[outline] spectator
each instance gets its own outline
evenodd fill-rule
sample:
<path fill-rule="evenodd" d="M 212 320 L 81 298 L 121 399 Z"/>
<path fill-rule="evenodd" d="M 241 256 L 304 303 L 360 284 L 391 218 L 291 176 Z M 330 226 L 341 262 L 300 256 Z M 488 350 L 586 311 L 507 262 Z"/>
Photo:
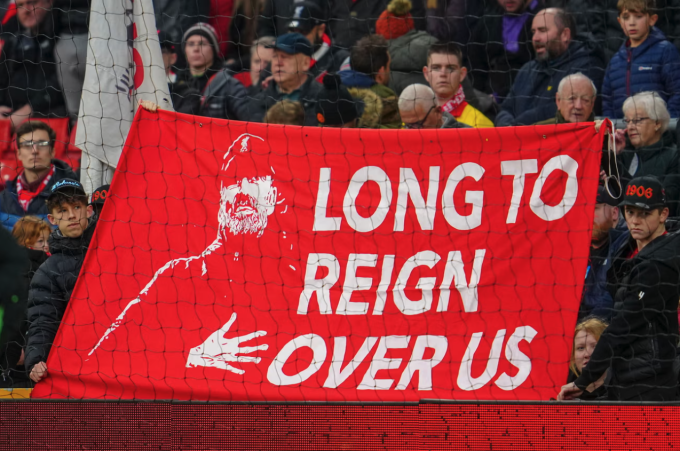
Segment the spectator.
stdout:
<path fill-rule="evenodd" d="M 477 24 L 467 48 L 474 88 L 485 93 L 493 94 L 499 103 L 506 97 L 520 69 L 534 57 L 534 50 L 531 44 L 531 34 L 532 20 L 537 12 L 543 8 L 543 0 L 497 0 L 486 12 Z"/>
<path fill-rule="evenodd" d="M 249 83 L 244 85 L 248 90 L 249 96 L 253 96 L 261 91 L 261 82 L 266 76 L 271 75 L 270 65 L 274 54 L 273 47 L 275 43 L 275 39 L 269 36 L 265 36 L 253 42 L 251 49 L 249 76 Z M 265 70 L 269 68 L 268 72 Z"/>
<path fill-rule="evenodd" d="M 222 55 L 228 55 L 230 36 L 230 27 L 232 19 L 235 15 L 235 8 L 234 8 L 236 1 L 232 0 L 210 0 L 210 9 L 208 23 L 216 30 L 219 46 L 219 50 Z"/>
<path fill-rule="evenodd" d="M 110 185 L 103 185 L 98 188 L 92 193 L 91 198 L 90 204 L 93 209 L 93 215 L 99 218 L 103 209 L 104 205 L 109 193 Z"/>
<path fill-rule="evenodd" d="M 495 2 L 498 0 L 429 0 L 427 3 L 427 31 L 441 42 L 454 42 L 466 48 L 472 34 L 480 18 L 484 17 L 485 5 L 490 2 Z"/>
<path fill-rule="evenodd" d="M 352 97 L 363 104 L 363 112 L 356 123 L 358 128 L 380 129 L 383 105 L 380 97 L 372 91 L 367 89 L 351 88 L 348 91 Z"/>
<path fill-rule="evenodd" d="M 266 112 L 272 105 L 281 100 L 299 101 L 305 110 L 305 125 L 312 126 L 317 126 L 316 111 L 316 101 L 322 85 L 307 74 L 311 64 L 312 47 L 309 41 L 299 33 L 288 33 L 277 38 L 274 48 L 274 57 L 272 61 L 273 78 L 266 89 L 257 95 L 249 104 L 251 121 L 262 122 Z"/>
<path fill-rule="evenodd" d="M 21 296 L 25 296 L 26 288 L 23 277 L 25 268 L 27 268 L 29 264 L 25 253 L 16 242 L 8 230 L 0 226 L 0 288 L 0 311 L 4 312 L 12 309 L 14 304 L 21 302 Z M 8 337 L 12 337 L 16 335 L 20 329 L 17 323 L 4 318 L 0 314 L 0 359 L 0 367 L 7 369 L 4 362 L 10 361 L 11 364 L 17 363 L 12 356 L 11 361 L 3 355 L 8 343 Z"/>
<path fill-rule="evenodd" d="M 536 54 L 535 60 L 526 63 L 520 71 L 507 98 L 501 106 L 501 110 L 496 118 L 496 126 L 529 125 L 553 117 L 556 113 L 556 105 L 551 100 L 553 91 L 567 74 L 581 72 L 592 80 L 596 87 L 600 86 L 604 73 L 604 58 L 601 50 L 587 42 L 578 42 L 574 40 L 575 28 L 572 18 L 561 9 L 549 8 L 538 13 L 534 18 L 532 27 L 533 37 L 533 44 Z"/>
<path fill-rule="evenodd" d="M 17 15 L 11 18 L 9 22 L 3 25 L 0 37 L 3 43 L 0 59 L 0 118 L 10 119 L 15 128 L 30 116 L 65 116 L 66 110 L 57 75 L 54 53 L 56 39 L 53 21 L 51 0 L 17 0 Z"/>
<path fill-rule="evenodd" d="M 607 273 L 612 265 L 614 256 L 618 254 L 621 246 L 629 240 L 629 232 L 617 228 L 619 221 L 619 213 L 618 202 L 606 190 L 603 186 L 599 186 L 595 208 L 589 260 L 581 303 L 578 315 L 579 321 L 591 316 L 610 321 L 612 316 L 614 302 L 607 285 Z"/>
<path fill-rule="evenodd" d="M 570 362 L 568 383 L 575 381 L 581 374 L 588 363 L 600 338 L 607 327 L 607 323 L 597 318 L 588 318 L 576 324 Z M 593 400 L 606 397 L 606 389 L 604 386 L 606 376 L 606 371 L 593 385 L 593 392 L 585 391 L 580 396 L 580 400 Z"/>
<path fill-rule="evenodd" d="M 592 81 L 586 76 L 579 72 L 565 77 L 560 81 L 556 95 L 557 112 L 555 118 L 548 119 L 539 122 L 535 125 L 561 124 L 566 123 L 591 122 L 595 120 L 594 112 L 593 112 L 597 96 L 597 89 Z"/>
<path fill-rule="evenodd" d="M 267 112 L 264 118 L 264 122 L 270 124 L 290 125 L 303 126 L 305 121 L 305 111 L 300 102 L 288 100 L 284 99 L 275 103 Z"/>
<path fill-rule="evenodd" d="M 426 83 L 422 73 L 422 67 L 427 64 L 427 52 L 430 46 L 436 42 L 436 38 L 423 31 L 415 30 L 411 13 L 411 0 L 392 0 L 385 11 L 381 15 L 376 24 L 376 33 L 388 40 L 388 49 L 390 56 L 390 88 L 394 90 L 397 95 L 401 93 L 406 86 L 416 83 Z"/>
<path fill-rule="evenodd" d="M 335 45 L 345 49 L 352 49 L 356 42 L 365 37 L 376 33 L 376 22 L 391 0 L 369 0 L 343 1 L 337 0 L 330 2 L 330 35 Z M 414 25 L 417 30 L 426 30 L 426 12 L 423 0 L 412 0 L 412 16 L 414 20 Z"/>
<path fill-rule="evenodd" d="M 50 235 L 49 244 L 51 255 L 40 267 L 32 279 L 29 291 L 28 306 L 28 321 L 27 344 L 25 354 L 25 366 L 33 382 L 37 383 L 48 373 L 46 363 L 50 349 L 71 296 L 96 226 L 96 219 L 93 215 L 92 206 L 87 206 L 87 196 L 81 184 L 75 180 L 65 179 L 52 186 L 51 193 L 47 201 L 49 213 L 48 219 L 57 229 Z"/>
<path fill-rule="evenodd" d="M 319 7 L 322 11 L 324 19 L 329 17 L 329 2 L 323 1 L 313 0 L 263 0 L 262 12 L 258 19 L 257 35 L 261 37 L 264 36 L 271 36 L 276 37 L 290 32 L 289 25 L 295 14 L 295 8 L 304 1 L 311 1 Z"/>
<path fill-rule="evenodd" d="M 156 27 L 167 35 L 172 43 L 179 45 L 182 41 L 182 36 L 192 27 L 210 15 L 210 0 L 153 0 Z"/>
<path fill-rule="evenodd" d="M 370 89 L 381 98 L 383 105 L 381 128 L 398 128 L 402 125 L 397 104 L 398 100 L 395 92 L 388 87 L 390 79 L 390 56 L 385 38 L 379 35 L 372 35 L 361 39 L 352 50 L 350 56 L 351 69 L 339 72 L 343 84 L 350 88 Z"/>
<path fill-rule="evenodd" d="M 87 58 L 88 32 L 88 25 L 91 0 L 53 0 L 54 20 L 58 38 L 54 47 L 57 66 L 57 73 L 64 99 L 67 112 L 72 119 L 77 118 L 79 110 L 85 74 Z"/>
<path fill-rule="evenodd" d="M 327 27 L 325 15 L 321 9 L 316 3 L 309 1 L 296 3 L 293 17 L 288 26 L 290 32 L 303 34 L 310 42 L 313 46 L 312 64 L 309 71 L 311 76 L 321 83 L 325 74 L 330 72 L 334 73 L 340 70 L 340 67 L 349 54 L 346 50 L 336 48 L 332 44 L 331 39 L 327 33 Z"/>
<path fill-rule="evenodd" d="M 12 234 L 19 244 L 25 249 L 28 259 L 23 275 L 25 284 L 25 289 L 21 296 L 17 296 L 16 302 L 9 303 L 5 309 L 3 317 L 8 327 L 3 327 L 0 336 L 0 369 L 2 376 L 0 387 L 11 388 L 23 385 L 30 386 L 23 364 L 24 359 L 23 350 L 25 343 L 25 337 L 28 327 L 26 316 L 27 309 L 28 289 L 31 279 L 39 267 L 48 257 L 48 240 L 51 230 L 50 225 L 42 219 L 34 216 L 25 216 L 17 221 L 13 229 Z"/>
<path fill-rule="evenodd" d="M 414 84 L 403 90 L 398 103 L 401 116 L 404 122 L 404 127 L 408 129 L 425 129 L 448 128 L 468 128 L 470 127 L 457 121 L 450 113 L 442 112 L 441 107 L 437 106 L 436 96 L 433 90 L 429 86 L 418 84 Z"/>
<path fill-rule="evenodd" d="M 191 87 L 187 81 L 179 79 L 177 74 L 172 70 L 177 62 L 178 58 L 176 47 L 169 39 L 167 34 L 162 31 L 159 34 L 159 40 L 167 79 L 174 110 L 181 113 L 190 114 L 197 114 L 200 108 L 200 92 L 196 89 Z"/>
<path fill-rule="evenodd" d="M 327 127 L 356 128 L 358 119 L 363 115 L 363 103 L 354 99 L 349 92 L 346 87 L 342 86 L 340 78 L 338 75 L 327 74 L 323 80 L 323 87 L 319 94 L 316 109 L 319 126 Z"/>
<path fill-rule="evenodd" d="M 659 17 L 652 13 L 654 0 L 620 0 L 619 5 L 619 22 L 628 39 L 610 61 L 603 83 L 603 115 L 612 118 L 623 118 L 622 106 L 626 98 L 639 92 L 648 91 L 656 91 L 667 101 L 670 114 L 674 117 L 680 116 L 680 53 L 676 47 L 668 41 L 661 31 L 653 27 Z"/>
<path fill-rule="evenodd" d="M 592 15 L 601 18 L 598 23 L 599 27 L 594 29 L 593 32 L 598 42 L 604 42 L 606 51 L 609 58 L 615 54 L 625 42 L 627 38 L 618 22 L 619 16 L 618 4 L 620 0 L 600 0 L 602 13 Z M 655 0 L 655 7 L 651 10 L 660 16 L 654 27 L 658 29 L 680 50 L 680 0 Z M 599 22 L 603 22 L 600 26 Z"/>
<path fill-rule="evenodd" d="M 631 239 L 614 261 L 610 274 L 610 281 L 615 288 L 615 312 L 611 323 L 602 335 L 586 367 L 575 381 L 563 387 L 557 399 L 571 399 L 582 394 L 584 390 L 592 391 L 594 383 L 599 380 L 608 368 L 611 373 L 607 386 L 608 399 L 623 401 L 672 401 L 677 399 L 678 374 L 676 364 L 676 353 L 679 336 L 678 329 L 678 300 L 680 296 L 680 234 L 667 232 L 665 225 L 669 212 L 661 183 L 655 177 L 641 177 L 631 180 L 626 189 L 621 203 Z"/>
<path fill-rule="evenodd" d="M 222 70 L 223 62 L 219 49 L 216 33 L 213 27 L 206 23 L 198 23 L 187 30 L 182 40 L 182 46 L 186 59 L 188 67 L 178 73 L 176 83 L 172 88 L 173 96 L 179 96 L 183 99 L 182 103 L 188 105 L 184 110 L 190 114 L 198 114 L 201 106 L 201 98 L 207 85 L 214 76 Z"/>
<path fill-rule="evenodd" d="M 466 78 L 467 70 L 462 64 L 462 51 L 455 43 L 436 43 L 429 48 L 427 54 L 427 64 L 423 69 L 425 78 L 437 96 L 437 103 L 443 111 L 452 115 L 457 121 L 475 128 L 482 127 L 493 127 L 493 123 L 479 111 L 467 103 L 461 82 Z"/>
<path fill-rule="evenodd" d="M 673 132 L 667 130 L 670 118 L 665 102 L 658 93 L 644 92 L 628 98 L 623 105 L 628 143 L 619 136 L 616 150 L 620 149 L 620 172 L 623 180 L 627 181 L 634 177 L 655 176 L 664 184 L 671 211 L 676 213 L 680 196 L 680 184 L 677 177 L 680 172 L 680 166 L 677 148 L 674 143 Z"/>
<path fill-rule="evenodd" d="M 29 121 L 22 124 L 17 130 L 17 158 L 22 163 L 24 170 L 17 178 L 7 184 L 6 189 L 0 193 L 0 222 L 10 230 L 18 219 L 28 214 L 46 218 L 48 211 L 45 202 L 53 185 L 64 178 L 76 178 L 75 174 L 67 164 L 60 160 L 54 159 L 54 142 L 57 134 L 44 122 L 36 121 Z"/>

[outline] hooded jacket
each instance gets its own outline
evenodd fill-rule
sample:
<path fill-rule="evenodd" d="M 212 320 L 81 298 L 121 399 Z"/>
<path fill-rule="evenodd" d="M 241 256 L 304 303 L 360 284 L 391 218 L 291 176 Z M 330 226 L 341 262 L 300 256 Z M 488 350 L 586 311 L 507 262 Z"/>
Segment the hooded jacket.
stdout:
<path fill-rule="evenodd" d="M 635 241 L 631 238 L 626 246 L 622 247 L 608 274 L 614 305 L 615 314 L 610 324 L 601 337 L 588 364 L 575 382 L 576 386 L 582 389 L 599 379 L 609 366 L 611 373 L 611 386 L 608 392 L 620 400 L 674 400 L 677 380 L 676 353 L 679 335 L 678 328 L 678 300 L 680 296 L 680 232 L 674 232 L 658 237 L 646 246 L 634 258 L 626 258 L 635 245 Z M 672 398 L 658 399 L 659 391 Z"/>
<path fill-rule="evenodd" d="M 567 75 L 581 72 L 592 80 L 597 87 L 601 86 L 605 65 L 603 52 L 587 40 L 583 42 L 572 41 L 566 51 L 556 59 L 551 61 L 543 61 L 533 60 L 525 64 L 518 74 L 508 96 L 501 105 L 501 110 L 496 118 L 496 126 L 529 125 L 555 116 L 557 109 L 555 102 L 555 95 L 560 81 Z"/>
<path fill-rule="evenodd" d="M 272 79 L 267 88 L 258 94 L 248 102 L 248 107 L 249 111 L 248 116 L 252 122 L 263 122 L 267 110 L 277 102 L 286 98 L 286 94 L 279 92 L 276 82 Z M 305 118 L 304 125 L 309 126 L 318 126 L 318 121 L 316 115 L 316 104 L 322 85 L 316 81 L 309 75 L 307 80 L 299 89 L 299 95 L 297 100 L 301 103 L 305 112 Z"/>
<path fill-rule="evenodd" d="M 368 75 L 354 70 L 347 70 L 337 73 L 341 76 L 342 84 L 350 88 L 369 89 L 380 97 L 383 105 L 380 123 L 380 128 L 399 129 L 402 123 L 398 107 L 398 99 L 396 93 L 388 87 L 378 83 Z"/>
<path fill-rule="evenodd" d="M 372 91 L 368 89 L 355 88 L 347 89 L 354 98 L 364 103 L 364 109 L 362 115 L 359 119 L 357 126 L 357 128 L 366 128 L 375 129 L 380 128 L 380 123 L 383 107 L 382 101 L 380 97 Z"/>
<path fill-rule="evenodd" d="M 30 373 L 34 365 L 42 361 L 46 362 L 49 352 L 57 333 L 61 321 L 76 284 L 83 263 L 96 227 L 97 219 L 93 217 L 81 236 L 77 238 L 64 237 L 58 229 L 53 232 L 48 240 L 51 256 L 42 264 L 33 277 L 29 288 L 27 319 L 29 323 L 27 337 L 27 344 L 25 354 L 25 370 Z"/>
<path fill-rule="evenodd" d="M 607 69 L 602 87 L 603 107 L 603 115 L 612 118 L 622 118 L 624 114 L 622 110 L 624 101 L 629 97 L 640 92 L 649 91 L 657 91 L 666 101 L 671 117 L 677 117 L 680 113 L 680 52 L 664 35 L 659 29 L 653 27 L 650 35 L 641 45 L 635 48 L 630 47 L 630 41 L 626 42 L 612 58 Z"/>
<path fill-rule="evenodd" d="M 390 67 L 390 81 L 389 86 L 398 95 L 408 86 L 415 83 L 423 84 L 427 84 L 423 74 L 423 67 L 427 65 L 427 57 L 428 51 L 431 45 L 437 42 L 437 39 L 425 32 L 413 30 L 397 38 L 388 41 L 388 50 L 391 58 Z"/>
<path fill-rule="evenodd" d="M 27 212 L 22 208 L 18 200 L 17 189 L 18 177 L 12 181 L 7 183 L 6 187 L 0 194 L 0 223 L 11 230 L 18 219 L 26 215 L 34 215 L 45 219 L 48 213 L 46 203 L 53 185 L 57 182 L 65 178 L 77 179 L 77 177 L 68 164 L 60 160 L 53 159 L 52 163 L 55 167 L 55 172 L 43 191 L 34 198 L 29 205 Z"/>

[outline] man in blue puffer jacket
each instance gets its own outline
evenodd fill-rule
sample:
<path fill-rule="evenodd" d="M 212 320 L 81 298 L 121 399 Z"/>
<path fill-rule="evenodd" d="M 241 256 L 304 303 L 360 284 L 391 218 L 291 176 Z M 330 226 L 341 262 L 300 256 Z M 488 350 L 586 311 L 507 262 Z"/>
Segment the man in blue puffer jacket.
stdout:
<path fill-rule="evenodd" d="M 665 35 L 654 26 L 659 16 L 652 14 L 653 0 L 631 0 L 627 2 L 620 2 L 619 22 L 628 38 L 611 60 L 605 76 L 602 90 L 604 115 L 611 118 L 623 118 L 622 105 L 627 98 L 639 92 L 650 91 L 658 92 L 667 103 L 671 117 L 680 116 L 680 53 L 674 45 L 666 39 Z"/>

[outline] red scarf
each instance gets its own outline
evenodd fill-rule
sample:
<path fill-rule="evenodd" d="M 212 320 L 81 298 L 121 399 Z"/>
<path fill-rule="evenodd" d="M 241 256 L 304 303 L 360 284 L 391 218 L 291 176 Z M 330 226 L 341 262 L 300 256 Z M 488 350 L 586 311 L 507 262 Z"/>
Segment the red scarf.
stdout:
<path fill-rule="evenodd" d="M 331 42 L 330 37 L 326 34 L 324 34 L 322 40 L 322 44 L 318 50 L 314 53 L 311 60 L 310 69 L 315 65 L 317 61 L 321 59 L 330 49 Z M 316 79 L 319 83 L 323 83 L 323 79 L 328 72 L 329 71 L 325 70 L 317 76 Z"/>
<path fill-rule="evenodd" d="M 25 178 L 25 172 L 18 178 L 17 185 L 17 190 L 18 200 L 24 211 L 28 211 L 28 208 L 33 199 L 39 195 L 46 187 L 55 171 L 54 165 L 52 165 L 49 171 L 38 185 L 35 190 L 31 191 L 28 183 Z"/>
<path fill-rule="evenodd" d="M 459 86 L 459 88 L 455 95 L 441 107 L 442 111 L 452 114 L 455 117 L 459 117 L 462 115 L 463 111 L 468 104 L 466 101 L 464 92 L 462 86 Z"/>

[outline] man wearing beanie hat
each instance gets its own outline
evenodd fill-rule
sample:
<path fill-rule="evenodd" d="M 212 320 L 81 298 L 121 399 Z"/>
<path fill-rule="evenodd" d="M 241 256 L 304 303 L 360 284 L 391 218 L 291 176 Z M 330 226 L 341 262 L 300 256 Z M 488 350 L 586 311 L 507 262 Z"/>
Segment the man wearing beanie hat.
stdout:
<path fill-rule="evenodd" d="M 392 0 L 389 4 L 376 23 L 376 33 L 388 40 L 388 48 L 391 58 L 390 68 L 391 72 L 390 87 L 399 95 L 406 86 L 416 83 L 426 84 L 425 78 L 422 73 L 422 69 L 427 63 L 427 51 L 437 40 L 426 32 L 416 30 L 413 23 L 413 19 L 411 14 L 412 4 L 410 0 Z"/>
<path fill-rule="evenodd" d="M 362 104 L 353 98 L 346 87 L 342 86 L 340 76 L 328 74 L 323 78 L 323 87 L 319 94 L 316 109 L 319 126 L 330 127 L 353 128 L 357 127 L 357 120 L 362 114 Z"/>
<path fill-rule="evenodd" d="M 668 211 L 663 185 L 654 177 L 646 176 L 631 180 L 623 193 L 623 200 L 619 205 L 624 208 L 624 215 L 631 237 L 614 260 L 608 275 L 611 292 L 614 297 L 614 317 L 598 342 L 587 365 L 576 381 L 563 387 L 557 399 L 563 400 L 578 397 L 608 371 L 607 390 L 609 399 L 621 401 L 677 401 L 678 369 L 676 354 L 678 339 L 678 300 L 680 296 L 680 233 L 666 231 Z"/>
<path fill-rule="evenodd" d="M 614 258 L 619 252 L 621 248 L 629 239 L 631 234 L 626 230 L 621 230 L 616 227 L 619 222 L 620 212 L 617 199 L 613 198 L 604 187 L 599 185 L 594 213 L 591 246 L 583 293 L 578 316 L 578 322 L 590 316 L 598 317 L 608 322 L 612 318 L 614 300 L 608 290 L 607 281 L 607 273 L 611 267 Z"/>
<path fill-rule="evenodd" d="M 182 46 L 189 67 L 178 74 L 177 82 L 171 86 L 174 104 L 178 99 L 181 106 L 179 111 L 184 113 L 216 118 L 236 120 L 247 120 L 249 114 L 247 108 L 247 91 L 242 84 L 223 69 L 223 60 L 219 48 L 216 31 L 212 26 L 206 23 L 198 23 L 187 30 L 182 41 Z"/>
<path fill-rule="evenodd" d="M 250 120 L 254 122 L 263 122 L 266 111 L 278 101 L 285 100 L 297 101 L 301 103 L 305 111 L 305 126 L 316 126 L 318 122 L 316 118 L 316 105 L 318 96 L 322 86 L 310 76 L 308 71 L 311 65 L 311 59 L 313 52 L 311 43 L 302 35 L 298 33 L 288 33 L 277 38 L 273 46 L 274 54 L 271 66 L 273 79 L 269 83 L 266 89 L 261 92 L 253 99 L 248 104 Z"/>
<path fill-rule="evenodd" d="M 222 69 L 223 63 L 222 55 L 220 54 L 219 49 L 216 31 L 212 26 L 206 23 L 197 23 L 188 29 L 183 36 L 181 44 L 181 48 L 184 53 L 187 63 L 188 68 L 178 73 L 178 79 L 186 81 L 190 87 L 202 93 L 211 77 Z"/>
<path fill-rule="evenodd" d="M 326 73 L 334 73 L 340 70 L 340 66 L 349 55 L 348 51 L 333 46 L 330 36 L 327 33 L 326 16 L 319 5 L 312 1 L 305 1 L 294 4 L 294 14 L 288 25 L 289 32 L 298 33 L 303 35 L 309 40 L 313 47 L 312 64 L 309 70 L 310 75 L 321 83 Z"/>

